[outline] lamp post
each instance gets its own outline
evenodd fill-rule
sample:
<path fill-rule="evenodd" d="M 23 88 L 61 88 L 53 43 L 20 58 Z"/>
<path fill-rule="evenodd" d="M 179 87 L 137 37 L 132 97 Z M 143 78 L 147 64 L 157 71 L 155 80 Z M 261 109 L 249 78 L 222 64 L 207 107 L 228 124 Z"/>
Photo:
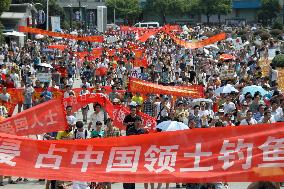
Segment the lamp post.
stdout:
<path fill-rule="evenodd" d="M 73 14 L 72 8 L 72 4 L 71 4 L 67 6 L 71 9 L 69 9 L 70 15 L 69 14 L 70 20 L 70 28 L 72 32 L 72 18 L 73 20 L 72 16 L 73 18 L 72 12 Z"/>
<path fill-rule="evenodd" d="M 47 9 L 47 13 L 46 16 L 47 14 L 46 23 L 46 29 L 48 32 L 49 28 L 49 0 L 47 0 L 47 5 L 46 3 Z"/>

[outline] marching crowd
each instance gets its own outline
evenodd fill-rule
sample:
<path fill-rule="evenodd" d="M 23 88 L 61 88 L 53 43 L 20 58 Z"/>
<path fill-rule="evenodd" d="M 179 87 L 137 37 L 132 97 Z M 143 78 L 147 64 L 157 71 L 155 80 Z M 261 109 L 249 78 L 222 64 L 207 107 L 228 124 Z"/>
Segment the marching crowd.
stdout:
<path fill-rule="evenodd" d="M 135 34 L 124 34 L 116 35 L 116 41 L 104 44 L 53 38 L 48 38 L 37 40 L 28 40 L 23 47 L 19 47 L 13 40 L 0 47 L 0 66 L 2 91 L 0 95 L 1 101 L 10 102 L 12 97 L 6 90 L 10 88 L 23 88 L 23 102 L 18 104 L 17 113 L 54 98 L 51 88 L 64 90 L 64 98 L 77 95 L 73 90 L 75 81 L 81 80 L 80 96 L 91 93 L 101 93 L 107 96 L 112 103 L 125 105 L 130 108 L 130 114 L 125 117 L 124 122 L 126 132 L 121 131 L 115 126 L 103 107 L 99 104 L 90 104 L 82 107 L 80 112 L 72 113 L 72 106 L 66 107 L 67 119 L 70 129 L 53 133 L 47 133 L 43 136 L 43 140 L 59 140 L 82 139 L 102 137 L 118 137 L 122 135 L 136 135 L 145 134 L 149 132 L 142 124 L 141 118 L 137 115 L 137 111 L 141 111 L 157 119 L 157 124 L 167 120 L 172 120 L 184 123 L 190 129 L 262 124 L 280 122 L 284 121 L 283 111 L 284 105 L 284 97 L 278 85 L 279 73 L 274 66 L 269 67 L 269 75 L 264 75 L 261 65 L 261 61 L 268 61 L 268 51 L 272 48 L 276 49 L 274 53 L 279 54 L 281 45 L 278 39 L 270 39 L 256 44 L 257 37 L 252 34 L 247 43 L 236 42 L 235 36 L 239 28 L 233 27 L 227 33 L 227 39 L 199 49 L 187 49 L 178 45 L 168 36 L 161 32 L 151 37 L 144 43 L 138 42 Z M 195 84 L 204 86 L 204 99 L 193 99 L 189 97 L 176 97 L 160 94 L 133 94 L 127 91 L 128 77 L 136 77 L 142 80 L 166 86 L 187 86 Z M 218 29 L 222 31 L 221 27 L 213 27 L 197 26 L 189 33 L 176 34 L 184 40 L 201 40 L 208 37 L 204 34 Z M 147 67 L 136 67 L 133 63 L 136 56 L 129 46 L 134 45 L 139 49 L 146 49 L 142 56 L 147 58 Z M 72 182 L 73 188 L 85 189 L 89 187 L 94 188 L 111 188 L 111 183 L 94 183 Z M 198 188 L 222 188 L 227 183 L 195 184 L 181 184 L 177 183 L 175 187 Z M 91 52 L 93 48 L 103 48 L 102 55 L 94 58 L 90 53 L 81 58 L 76 52 Z M 51 73 L 51 82 L 43 83 L 37 78 L 38 71 Z M 46 181 L 46 187 L 51 189 L 63 187 L 61 181 Z M 64 50 L 51 50 L 46 47 L 51 44 L 64 45 L 68 47 Z M 0 106 L 0 113 L 2 117 L 7 117 L 7 110 L 4 106 Z M 124 189 L 135 189 L 135 183 L 124 183 Z M 36 88 L 43 88 L 39 97 L 34 97 Z M 14 182 L 10 177 L 8 183 L 13 184 L 23 180 L 19 178 Z M 112 91 L 108 94 L 103 86 L 110 86 Z M 116 52 L 112 55 L 107 54 L 110 48 Z M 0 185 L 3 186 L 3 178 L 0 177 Z M 154 184 L 150 184 L 151 189 L 155 188 Z M 46 63 L 52 66 L 41 66 Z M 106 70 L 103 74 L 98 70 Z M 60 71 L 64 69 L 65 75 Z M 149 184 L 144 184 L 147 189 Z M 158 184 L 158 189 L 163 185 Z M 90 87 L 95 88 L 90 91 Z"/>

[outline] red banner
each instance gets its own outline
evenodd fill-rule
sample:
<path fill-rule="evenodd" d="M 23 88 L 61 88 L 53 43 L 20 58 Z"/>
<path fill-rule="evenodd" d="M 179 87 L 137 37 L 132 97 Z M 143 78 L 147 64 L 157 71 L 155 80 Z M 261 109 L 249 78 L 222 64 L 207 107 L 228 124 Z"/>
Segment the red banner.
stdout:
<path fill-rule="evenodd" d="M 39 134 L 48 132 L 52 132 L 61 130 L 65 130 L 67 127 L 67 122 L 65 117 L 65 113 L 62 101 L 62 99 L 57 99 L 55 100 L 51 100 L 47 102 L 41 104 L 24 111 L 11 117 L 6 119 L 0 123 L 0 132 L 5 133 L 22 136 L 35 134 Z"/>
<path fill-rule="evenodd" d="M 129 83 L 128 90 L 133 93 L 134 93 L 138 92 L 144 94 L 159 94 L 172 95 L 177 97 L 179 96 L 196 98 L 200 98 L 204 97 L 204 93 L 203 88 L 204 87 L 196 85 L 183 87 L 171 86 L 166 86 L 160 85 L 153 83 L 148 82 L 133 78 L 129 78 Z"/>
<path fill-rule="evenodd" d="M 129 108 L 122 105 L 113 105 L 112 102 L 103 95 L 99 94 L 86 94 L 88 95 L 83 95 L 75 97 L 63 99 L 63 103 L 65 107 L 68 105 L 72 106 L 72 111 L 75 112 L 79 110 L 82 107 L 86 106 L 87 104 L 94 103 L 98 103 L 102 105 L 105 109 L 109 116 L 113 121 L 114 125 L 121 130 L 125 130 L 126 129 L 123 123 L 125 116 L 126 116 L 131 113 Z M 138 114 L 141 118 L 142 120 L 142 124 L 145 128 L 147 127 L 149 131 L 154 131 L 157 123 L 156 124 L 156 119 L 142 112 L 137 112 L 137 116 Z"/>
<path fill-rule="evenodd" d="M 240 182 L 270 181 L 279 182 L 283 181 L 284 171 L 284 136 L 283 138 L 284 128 L 280 123 L 249 126 L 186 130 L 173 132 L 149 134 L 115 138 L 64 141 L 39 141 L 0 133 L 0 175 L 13 176 L 28 178 L 42 178 L 50 180 L 61 180 L 68 181 L 72 180 L 100 182 L 153 183 L 175 183 Z"/>
<path fill-rule="evenodd" d="M 63 51 L 69 47 L 66 45 L 50 45 L 49 44 L 48 49 L 58 49 L 62 51 Z"/>
<path fill-rule="evenodd" d="M 88 36 L 84 37 L 68 34 L 64 34 L 56 32 L 53 32 L 36 28 L 32 28 L 24 26 L 19 26 L 19 31 L 22 32 L 37 34 L 40 34 L 55 37 L 61 37 L 67 39 L 71 39 L 85 41 L 96 42 L 103 43 L 104 41 L 104 37 L 102 36 Z"/>
<path fill-rule="evenodd" d="M 182 40 L 178 38 L 172 34 L 168 32 L 166 32 L 177 44 L 186 48 L 191 49 L 201 48 L 203 47 L 214 43 L 226 39 L 226 35 L 225 33 L 221 33 L 209 38 L 205 39 L 201 41 L 193 42 L 189 42 Z"/>

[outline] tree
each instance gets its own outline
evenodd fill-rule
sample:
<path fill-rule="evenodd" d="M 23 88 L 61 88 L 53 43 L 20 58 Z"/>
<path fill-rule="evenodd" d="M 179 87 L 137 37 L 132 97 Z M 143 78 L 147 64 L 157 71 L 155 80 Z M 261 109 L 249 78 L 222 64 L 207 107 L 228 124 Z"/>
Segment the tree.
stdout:
<path fill-rule="evenodd" d="M 3 12 L 7 10 L 8 10 L 11 2 L 11 0 L 0 0 L 0 6 L 1 4 L 0 9 L 0 16 L 2 13 Z"/>
<path fill-rule="evenodd" d="M 139 15 L 141 12 L 142 11 L 138 0 L 107 0 L 106 3 L 107 7 L 112 8 L 110 9 L 115 9 L 119 16 L 121 16 L 124 18 L 124 22 L 126 22 L 126 20 L 134 21 Z"/>
<path fill-rule="evenodd" d="M 185 1 L 183 0 L 147 0 L 146 7 L 147 8 L 149 8 L 156 12 L 160 13 L 163 20 L 163 24 L 166 24 L 167 22 L 166 16 L 169 14 L 173 14 L 175 15 L 180 13 L 184 11 L 184 7 L 186 7 Z"/>
<path fill-rule="evenodd" d="M 215 11 L 218 16 L 219 24 L 221 21 L 220 19 L 221 15 L 225 15 L 229 14 L 232 10 L 232 1 L 230 0 L 219 0 L 215 6 Z"/>
<path fill-rule="evenodd" d="M 1 4 L 0 9 L 0 16 L 4 11 L 8 10 L 11 2 L 11 0 L 0 0 L 0 6 Z M 3 30 L 4 28 L 1 22 L 0 23 L 0 43 L 1 45 L 4 41 Z"/>
<path fill-rule="evenodd" d="M 281 7 L 278 0 L 261 0 L 261 7 L 259 11 L 258 12 L 258 18 L 262 23 L 266 25 L 267 24 L 270 22 L 271 23 L 277 18 L 277 14 L 281 11 Z"/>

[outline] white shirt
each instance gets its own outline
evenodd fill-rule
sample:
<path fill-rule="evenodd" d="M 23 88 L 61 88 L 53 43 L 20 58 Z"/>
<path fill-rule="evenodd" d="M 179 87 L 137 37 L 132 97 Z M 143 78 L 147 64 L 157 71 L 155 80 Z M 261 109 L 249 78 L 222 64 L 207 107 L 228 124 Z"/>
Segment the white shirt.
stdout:
<path fill-rule="evenodd" d="M 246 119 L 243 119 L 240 123 L 240 125 L 252 125 L 257 124 L 257 121 L 255 119 L 251 118 L 249 122 L 249 124 Z"/>
<path fill-rule="evenodd" d="M 86 130 L 85 129 L 82 131 L 75 130 L 73 133 L 73 138 L 76 139 L 85 139 L 90 138 L 90 133 Z"/>
<path fill-rule="evenodd" d="M 232 102 L 228 102 L 230 103 L 224 103 L 223 106 L 224 112 L 225 114 L 236 109 L 235 104 Z"/>
<path fill-rule="evenodd" d="M 157 102 L 155 103 L 156 107 L 155 109 L 156 111 L 157 119 L 160 120 L 162 116 L 163 117 L 169 116 L 168 115 L 168 111 L 167 113 L 166 107 L 168 107 L 170 110 L 170 104 L 169 103 L 165 105 L 167 106 L 165 107 L 163 108 L 162 106 L 162 111 L 160 111 L 161 106 L 161 102 Z"/>
<path fill-rule="evenodd" d="M 91 119 L 92 123 L 92 129 L 95 129 L 96 127 L 96 122 L 99 121 L 102 123 L 102 127 L 104 127 L 105 114 L 102 110 L 98 113 L 94 112 Z"/>
<path fill-rule="evenodd" d="M 4 58 L 5 58 L 3 54 L 0 54 L 0 65 L 3 65 L 4 63 Z"/>
<path fill-rule="evenodd" d="M 276 70 L 272 70 L 271 73 L 271 81 L 276 81 L 278 78 L 278 71 Z"/>
<path fill-rule="evenodd" d="M 6 102 L 8 102 L 10 99 L 10 94 L 6 93 L 6 94 L 1 93 L 0 95 L 0 99 Z"/>
<path fill-rule="evenodd" d="M 89 187 L 87 182 L 85 182 L 73 181 L 72 188 L 73 189 L 90 189 L 90 187 Z"/>
<path fill-rule="evenodd" d="M 76 117 L 72 115 L 68 116 L 66 116 L 67 122 L 69 125 L 75 125 L 77 121 Z"/>

